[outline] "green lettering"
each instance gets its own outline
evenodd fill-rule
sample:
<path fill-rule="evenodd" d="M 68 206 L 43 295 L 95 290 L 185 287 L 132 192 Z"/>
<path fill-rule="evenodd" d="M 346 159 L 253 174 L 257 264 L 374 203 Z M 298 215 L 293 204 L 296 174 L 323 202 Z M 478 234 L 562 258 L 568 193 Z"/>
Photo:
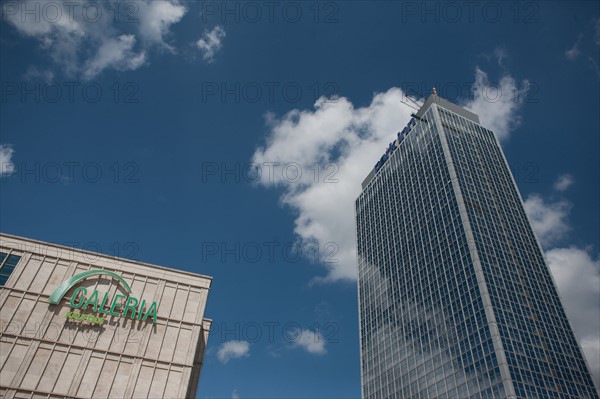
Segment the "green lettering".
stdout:
<path fill-rule="evenodd" d="M 97 304 L 98 298 L 98 291 L 95 290 L 91 296 L 89 297 L 85 303 L 82 308 L 82 311 L 84 311 L 90 304 L 93 305 L 94 309 L 94 311 L 98 311 L 98 302 Z"/>
<path fill-rule="evenodd" d="M 146 300 L 144 299 L 141 304 L 139 308 L 138 313 L 137 319 L 140 320 L 141 320 L 142 315 L 145 307 Z"/>
<path fill-rule="evenodd" d="M 84 287 L 78 287 L 74 292 L 71 298 L 70 303 L 71 307 L 75 308 L 79 308 L 84 304 L 85 300 L 85 296 L 87 293 L 87 289 Z M 80 302 L 76 304 L 75 301 L 81 291 L 83 294 L 83 298 Z"/>
<path fill-rule="evenodd" d="M 131 318 L 135 320 L 136 312 L 136 308 L 138 304 L 138 299 L 134 297 L 129 297 L 126 302 L 123 312 L 122 316 L 127 317 L 128 310 L 131 310 Z"/>
<path fill-rule="evenodd" d="M 108 293 L 105 293 L 102 300 L 98 310 L 98 312 L 103 314 L 107 314 L 108 313 L 104 310 L 105 308 L 106 303 L 108 299 Z"/>
<path fill-rule="evenodd" d="M 151 315 L 153 316 L 153 322 L 156 323 L 157 321 L 157 315 L 156 302 L 152 302 L 151 306 L 145 314 L 143 318 L 144 322 L 150 314 Z"/>
<path fill-rule="evenodd" d="M 118 294 L 114 296 L 115 297 L 108 313 L 115 316 L 120 316 L 120 313 L 117 313 L 113 310 L 115 310 L 115 308 L 119 306 L 119 298 L 125 299 L 126 297 L 122 295 Z"/>

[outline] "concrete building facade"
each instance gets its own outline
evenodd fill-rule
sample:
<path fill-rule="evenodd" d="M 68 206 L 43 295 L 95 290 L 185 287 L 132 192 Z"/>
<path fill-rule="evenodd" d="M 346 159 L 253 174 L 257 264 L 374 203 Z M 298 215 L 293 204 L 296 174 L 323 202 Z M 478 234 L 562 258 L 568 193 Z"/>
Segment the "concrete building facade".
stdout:
<path fill-rule="evenodd" d="M 67 396 L 77 398 L 182 398 L 195 396 L 211 321 L 203 317 L 211 281 L 210 277 L 13 236 L 0 233 L 0 398 L 57 398 Z"/>

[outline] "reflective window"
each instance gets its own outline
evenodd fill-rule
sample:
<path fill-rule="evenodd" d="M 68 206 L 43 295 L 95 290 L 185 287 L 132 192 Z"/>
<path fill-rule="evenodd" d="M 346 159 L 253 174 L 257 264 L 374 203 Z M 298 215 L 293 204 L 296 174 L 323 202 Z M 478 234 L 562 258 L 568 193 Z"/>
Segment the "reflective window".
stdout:
<path fill-rule="evenodd" d="M 3 252 L 0 252 L 0 286 L 4 286 L 12 272 L 15 268 L 17 264 L 20 259 L 20 256 L 14 255 L 9 255 Z"/>
<path fill-rule="evenodd" d="M 500 372 L 497 353 L 504 352 L 510 375 L 517 397 L 596 397 L 590 375 L 567 319 L 502 152 L 492 132 L 469 120 L 439 106 L 430 108 L 424 115 L 425 122 L 418 122 L 368 184 L 356 201 L 359 307 L 363 393 L 364 398 L 458 397 L 502 398 L 507 396 Z M 491 302 L 501 341 L 493 343 L 488 316 L 485 312 L 480 280 L 485 280 L 487 304 Z M 458 181 L 453 186 L 449 164 L 453 165 Z M 471 252 L 465 225 L 474 239 Z"/>

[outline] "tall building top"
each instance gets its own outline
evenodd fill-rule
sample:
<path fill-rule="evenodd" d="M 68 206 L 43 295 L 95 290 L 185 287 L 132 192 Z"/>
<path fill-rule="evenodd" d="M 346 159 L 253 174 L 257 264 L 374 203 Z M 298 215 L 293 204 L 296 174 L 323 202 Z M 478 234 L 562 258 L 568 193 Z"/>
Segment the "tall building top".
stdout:
<path fill-rule="evenodd" d="M 403 130 L 397 133 L 397 138 L 391 142 L 385 152 L 372 169 L 362 183 L 362 190 L 366 187 L 386 161 L 399 146 L 403 140 L 417 123 L 422 121 L 425 114 L 434 103 L 439 106 L 444 108 L 478 124 L 480 123 L 478 115 L 475 114 L 437 95 L 435 87 L 434 86 L 433 92 L 415 114 L 412 114 L 413 118 L 409 122 Z"/>
<path fill-rule="evenodd" d="M 478 115 L 475 114 L 445 99 L 437 95 L 434 87 L 434 93 L 430 95 L 423 105 L 416 114 L 416 116 L 421 117 L 424 115 L 433 103 L 437 105 L 447 109 L 468 119 L 478 124 L 480 123 Z"/>

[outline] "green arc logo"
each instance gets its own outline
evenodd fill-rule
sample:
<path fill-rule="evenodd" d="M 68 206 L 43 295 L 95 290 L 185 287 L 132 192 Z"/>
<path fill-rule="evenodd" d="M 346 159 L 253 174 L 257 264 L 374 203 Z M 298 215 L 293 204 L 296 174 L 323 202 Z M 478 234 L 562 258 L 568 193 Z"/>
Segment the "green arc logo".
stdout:
<path fill-rule="evenodd" d="M 113 272 L 105 270 L 90 270 L 73 276 L 64 282 L 58 287 L 55 290 L 50 296 L 49 301 L 52 304 L 58 304 L 60 301 L 69 290 L 71 288 L 82 280 L 90 276 L 95 275 L 107 275 L 117 279 L 121 283 L 123 284 L 127 292 L 130 293 L 131 292 L 131 288 L 123 278 L 117 274 Z"/>
<path fill-rule="evenodd" d="M 128 283 L 120 276 L 112 271 L 102 270 L 89 270 L 71 277 L 56 288 L 49 298 L 49 302 L 56 305 L 61 301 L 70 289 L 83 280 L 91 276 L 100 275 L 106 275 L 114 278 L 123 285 L 127 292 L 127 295 L 115 294 L 114 298 L 110 301 L 107 292 L 102 297 L 97 290 L 93 290 L 88 297 L 88 289 L 85 287 L 79 287 L 75 289 L 70 299 L 69 304 L 72 310 L 66 313 L 67 319 L 74 319 L 80 321 L 88 321 L 93 324 L 103 324 L 104 320 L 103 316 L 95 316 L 88 313 L 84 313 L 88 308 L 92 308 L 95 313 L 99 315 L 111 315 L 115 316 L 128 317 L 134 320 L 140 320 L 144 321 L 151 316 L 153 322 L 157 323 L 157 305 L 156 301 L 151 302 L 146 308 L 146 300 L 139 300 L 138 298 L 131 296 L 131 289 Z M 75 312 L 76 308 L 80 312 Z"/>

